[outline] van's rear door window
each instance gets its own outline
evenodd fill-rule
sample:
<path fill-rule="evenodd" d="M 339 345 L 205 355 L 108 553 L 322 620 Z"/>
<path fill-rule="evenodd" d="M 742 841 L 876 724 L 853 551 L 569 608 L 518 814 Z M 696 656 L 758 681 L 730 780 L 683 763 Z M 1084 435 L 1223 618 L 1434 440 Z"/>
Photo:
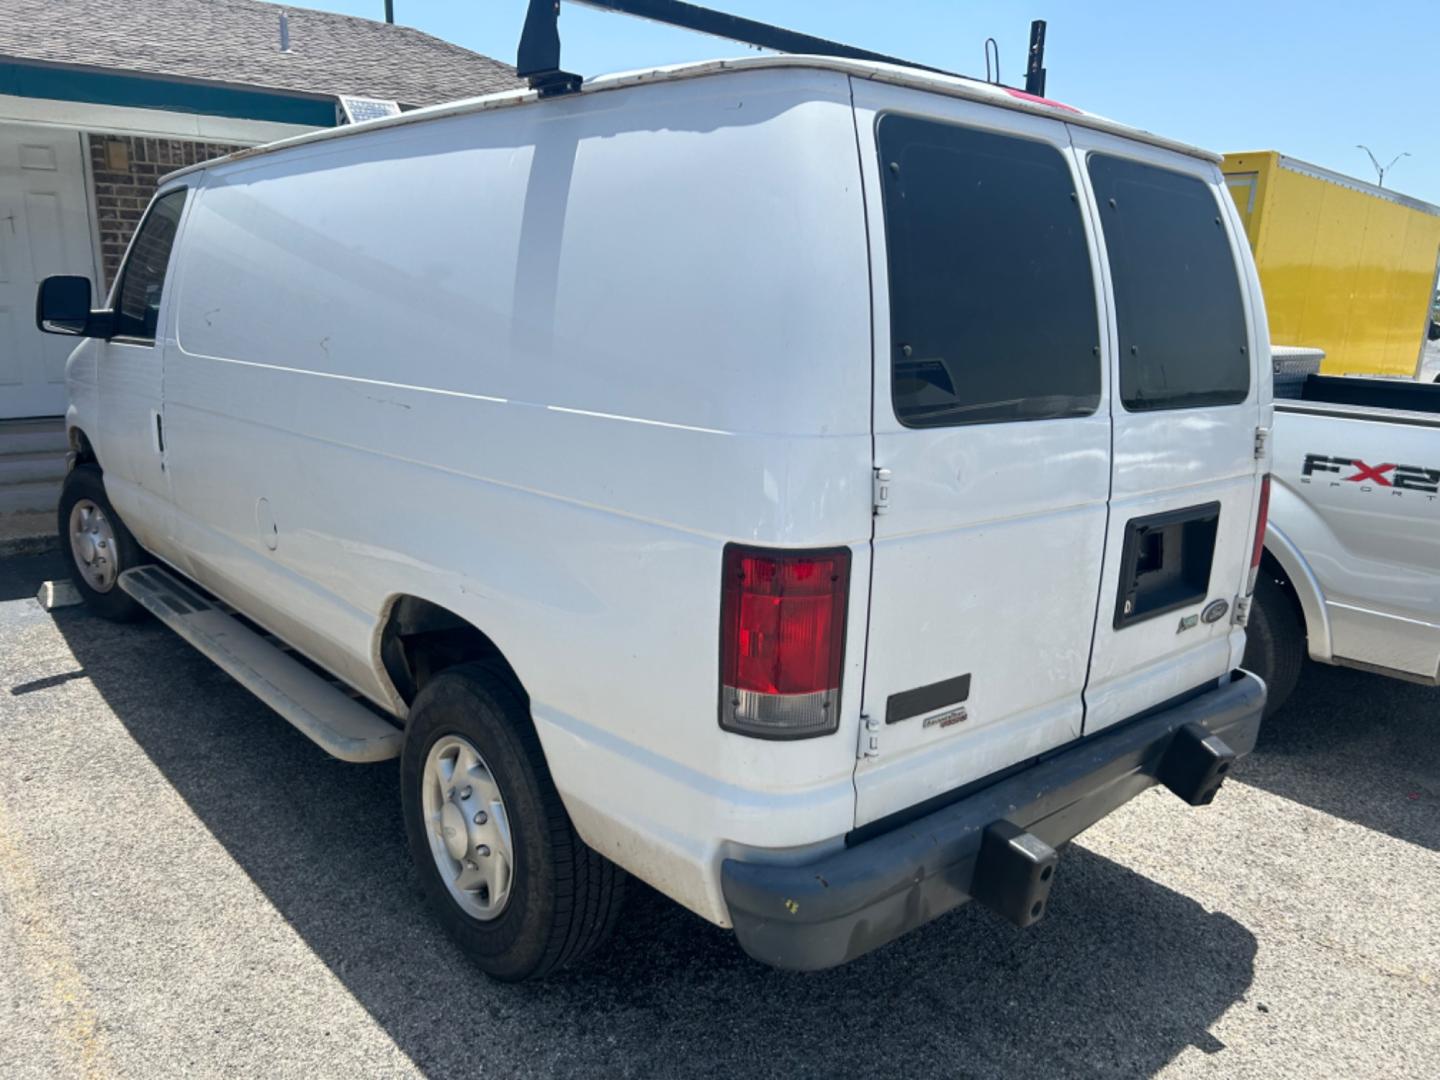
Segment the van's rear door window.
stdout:
<path fill-rule="evenodd" d="M 878 122 L 877 140 L 881 156 L 892 337 L 892 395 L 896 416 L 905 426 L 922 427 L 1034 420 L 1090 415 L 1097 409 L 1101 388 L 1097 304 L 1082 215 L 1071 170 L 1061 152 L 1049 144 L 898 114 L 886 114 Z"/>
<path fill-rule="evenodd" d="M 1251 365 L 1246 354 L 1246 323 L 1235 260 L 1213 187 L 1197 178 L 1098 152 L 1089 157 L 1088 167 L 1101 215 L 1114 288 L 1120 355 L 1120 396 L 1125 409 L 1138 411 L 1236 404 L 1248 398 Z"/>

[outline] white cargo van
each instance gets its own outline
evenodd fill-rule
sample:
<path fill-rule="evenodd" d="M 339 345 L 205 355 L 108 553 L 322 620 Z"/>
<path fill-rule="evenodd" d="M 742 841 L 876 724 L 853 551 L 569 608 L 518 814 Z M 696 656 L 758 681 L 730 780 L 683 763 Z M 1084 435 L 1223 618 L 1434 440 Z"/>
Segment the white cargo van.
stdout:
<path fill-rule="evenodd" d="M 511 980 L 544 973 L 590 949 L 615 920 L 626 871 L 736 934 L 749 954 L 781 967 L 818 968 L 845 962 L 974 897 L 1023 926 L 1043 915 L 1059 845 L 1153 783 L 1203 805 L 1257 735 L 1265 687 L 1238 670 L 1267 468 L 1268 340 L 1258 279 L 1215 157 L 1022 92 L 884 64 L 817 57 L 758 57 L 597 79 L 571 94 L 508 93 L 285 141 L 173 174 L 159 188 L 104 309 L 91 311 L 86 281 L 47 280 L 36 313 L 45 329 L 88 336 L 68 364 L 73 462 L 59 517 L 79 588 L 102 615 L 154 612 L 333 754 L 358 762 L 398 756 L 409 843 L 440 918 L 489 973 Z"/>

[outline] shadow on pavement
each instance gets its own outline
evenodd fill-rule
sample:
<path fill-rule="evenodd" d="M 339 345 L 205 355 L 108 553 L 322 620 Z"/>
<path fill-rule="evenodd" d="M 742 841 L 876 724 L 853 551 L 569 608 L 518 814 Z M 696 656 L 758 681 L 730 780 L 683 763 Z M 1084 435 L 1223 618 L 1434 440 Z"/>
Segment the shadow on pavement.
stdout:
<path fill-rule="evenodd" d="M 0 601 L 34 598 L 45 580 L 67 579 L 67 571 L 59 553 L 53 551 L 48 553 L 0 558 Z"/>
<path fill-rule="evenodd" d="M 1363 826 L 1433 850 L 1440 850 L 1440 688 L 1416 685 L 1373 674 L 1308 662 L 1293 696 L 1283 709 L 1263 723 L 1256 752 L 1237 769 L 1236 780 Z"/>
<path fill-rule="evenodd" d="M 775 972 L 745 958 L 730 935 L 636 884 L 615 939 L 584 965 L 543 983 L 517 987 L 489 983 L 449 942 L 427 915 L 405 849 L 394 765 L 358 767 L 333 761 L 157 623 L 116 627 L 75 609 L 56 612 L 57 625 L 108 705 L 168 781 L 278 910 L 419 1068 L 433 1076 L 497 1074 L 687 1075 L 696 1074 L 1036 1076 L 1152 1074 L 1191 1044 L 1209 1052 L 1223 1048 L 1207 1031 L 1251 987 L 1257 941 L 1241 924 L 1075 844 L 1064 852 L 1048 920 L 1022 933 L 977 908 L 961 910 L 843 969 L 807 976 Z"/>

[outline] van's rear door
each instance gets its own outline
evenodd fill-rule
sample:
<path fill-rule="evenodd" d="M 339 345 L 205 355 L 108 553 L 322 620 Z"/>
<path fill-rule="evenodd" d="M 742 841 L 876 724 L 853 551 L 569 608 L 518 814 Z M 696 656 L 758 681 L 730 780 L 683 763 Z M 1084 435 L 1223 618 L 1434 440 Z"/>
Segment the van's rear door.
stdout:
<path fill-rule="evenodd" d="M 1246 595 L 1261 465 L 1257 458 L 1257 432 L 1270 392 L 1254 374 L 1254 361 L 1264 348 L 1262 312 L 1244 233 L 1216 164 L 1074 126 L 1071 138 L 1094 195 L 1090 205 L 1113 305 L 1110 311 L 1113 459 L 1109 523 L 1086 702 L 1085 732 L 1090 734 L 1221 677 L 1237 665 L 1243 650 L 1244 632 L 1231 621 L 1237 599 Z"/>
<path fill-rule="evenodd" d="M 875 375 L 873 411 L 876 466 L 892 472 L 888 509 L 876 515 L 863 712 L 879 730 L 861 737 L 867 752 L 856 769 L 858 826 L 1044 753 L 1081 735 L 1085 681 L 1102 569 L 1110 472 L 1111 426 L 1098 249 L 1089 233 L 1082 182 L 1063 122 L 855 79 L 854 98 L 867 197 L 874 289 Z"/>

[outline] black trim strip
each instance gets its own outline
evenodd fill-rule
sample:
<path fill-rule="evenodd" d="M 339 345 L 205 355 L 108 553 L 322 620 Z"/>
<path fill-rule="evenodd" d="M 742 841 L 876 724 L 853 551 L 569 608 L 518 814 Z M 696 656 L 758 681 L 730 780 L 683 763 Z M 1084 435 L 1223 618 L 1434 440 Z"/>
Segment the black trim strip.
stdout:
<path fill-rule="evenodd" d="M 1370 421 L 1403 425 L 1427 427 L 1440 427 L 1440 417 L 1432 418 L 1409 415 L 1401 416 L 1396 414 L 1396 410 L 1389 410 L 1376 406 L 1354 406 L 1355 410 L 1366 409 L 1364 413 L 1312 407 L 1308 402 L 1283 401 L 1278 399 L 1274 403 L 1276 411 L 1300 415 L 1309 415 L 1365 422 Z"/>
<path fill-rule="evenodd" d="M 946 706 L 962 703 L 968 699 L 971 677 L 969 673 L 939 682 L 890 695 L 887 700 L 886 723 L 893 724 L 923 713 L 931 712 Z"/>

